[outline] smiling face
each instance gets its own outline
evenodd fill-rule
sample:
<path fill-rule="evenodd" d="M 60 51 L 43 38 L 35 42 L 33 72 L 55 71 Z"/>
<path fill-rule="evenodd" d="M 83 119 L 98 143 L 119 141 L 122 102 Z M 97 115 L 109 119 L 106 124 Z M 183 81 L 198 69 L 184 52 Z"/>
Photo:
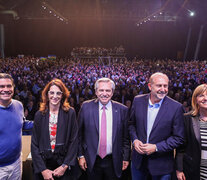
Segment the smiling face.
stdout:
<path fill-rule="evenodd" d="M 98 87 L 96 90 L 96 94 L 98 98 L 101 103 L 102 104 L 104 105 L 108 104 L 108 103 L 111 99 L 113 95 L 112 85 L 110 81 L 108 82 L 99 82 Z"/>
<path fill-rule="evenodd" d="M 14 93 L 14 86 L 12 82 L 9 78 L 1 78 L 0 81 L 0 104 L 4 106 L 6 106 L 10 104 L 12 97 Z"/>
<path fill-rule="evenodd" d="M 167 77 L 168 76 L 162 75 L 157 75 L 155 76 L 154 76 L 152 80 L 148 85 L 149 88 L 151 92 L 150 97 L 150 99 L 153 104 L 156 103 L 160 102 L 168 93 L 168 85 L 169 81 Z"/>
<path fill-rule="evenodd" d="M 50 108 L 52 105 L 53 107 L 56 106 L 58 107 L 58 105 L 59 107 L 62 99 L 62 92 L 58 86 L 54 85 L 52 85 L 49 90 L 48 93 L 49 104 Z"/>
<path fill-rule="evenodd" d="M 207 91 L 204 91 L 204 92 L 197 96 L 197 98 L 196 98 L 198 106 L 200 110 L 207 110 Z"/>

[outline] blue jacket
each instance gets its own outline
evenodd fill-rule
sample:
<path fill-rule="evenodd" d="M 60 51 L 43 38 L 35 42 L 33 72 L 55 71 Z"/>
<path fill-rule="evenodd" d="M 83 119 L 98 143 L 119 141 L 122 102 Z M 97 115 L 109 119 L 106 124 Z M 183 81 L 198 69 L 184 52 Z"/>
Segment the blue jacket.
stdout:
<path fill-rule="evenodd" d="M 152 128 L 151 132 L 149 136 L 149 143 L 156 144 L 158 151 L 148 156 L 148 169 L 152 175 L 159 175 L 168 174 L 172 172 L 174 167 L 174 154 L 173 150 L 182 144 L 184 140 L 184 122 L 183 109 L 181 104 L 174 100 L 168 97 L 165 97 L 160 108 Z M 146 143 L 147 137 L 147 114 L 149 98 L 149 94 L 144 95 L 137 95 L 134 99 L 130 116 L 129 127 L 129 131 L 132 142 L 136 139 L 140 140 L 142 143 Z M 138 170 L 142 164 L 142 160 L 145 155 L 139 154 L 133 147 L 132 156 L 132 163 Z"/>
<path fill-rule="evenodd" d="M 97 99 L 95 100 L 85 101 L 82 106 L 80 110 L 78 118 L 79 128 L 79 133 L 78 137 L 79 143 L 78 156 L 84 156 L 86 160 L 89 171 L 92 171 L 95 161 L 97 154 L 99 138 L 99 104 Z M 120 178 L 122 171 L 122 161 L 129 161 L 130 157 L 130 144 L 127 127 L 128 113 L 128 108 L 118 102 L 112 101 L 112 116 L 113 120 L 112 139 L 112 154 L 113 162 L 115 173 Z"/>

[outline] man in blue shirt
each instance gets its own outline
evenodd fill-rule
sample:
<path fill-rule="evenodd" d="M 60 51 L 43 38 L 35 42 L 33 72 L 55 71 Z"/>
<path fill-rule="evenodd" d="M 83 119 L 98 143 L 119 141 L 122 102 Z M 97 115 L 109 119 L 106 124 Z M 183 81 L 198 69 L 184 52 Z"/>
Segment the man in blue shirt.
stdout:
<path fill-rule="evenodd" d="M 13 180 L 21 180 L 21 138 L 23 123 L 23 114 L 24 116 L 22 103 L 16 100 L 12 99 L 12 97 L 14 93 L 14 83 L 12 78 L 9 74 L 1 73 L 0 74 L 0 140 L 1 138 L 0 145 L 0 179 Z"/>
<path fill-rule="evenodd" d="M 150 176 L 154 180 L 171 180 L 171 173 L 173 172 L 174 162 L 173 150 L 183 143 L 184 132 L 183 115 L 183 109 L 181 104 L 167 96 L 168 92 L 168 88 L 169 80 L 166 74 L 157 72 L 151 75 L 148 86 L 150 91 L 150 94 L 139 95 L 134 98 L 129 124 L 129 131 L 131 139 L 133 143 L 132 160 L 132 164 L 131 168 L 132 172 L 132 180 L 139 180 L 146 179 Z"/>

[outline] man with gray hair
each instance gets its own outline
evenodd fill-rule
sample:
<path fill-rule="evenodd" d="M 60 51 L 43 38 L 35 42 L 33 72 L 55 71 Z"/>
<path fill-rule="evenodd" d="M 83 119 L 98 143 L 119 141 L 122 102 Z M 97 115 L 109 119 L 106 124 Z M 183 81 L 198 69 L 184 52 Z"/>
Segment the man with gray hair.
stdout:
<path fill-rule="evenodd" d="M 102 180 L 112 180 L 118 179 L 121 175 L 123 170 L 125 170 L 129 164 L 130 152 L 130 144 L 127 127 L 128 109 L 127 107 L 117 102 L 111 100 L 115 89 L 115 84 L 111 79 L 107 78 L 101 78 L 96 81 L 95 86 L 95 91 L 97 99 L 90 100 L 84 102 L 80 110 L 78 118 L 79 126 L 79 145 L 78 154 L 79 164 L 82 170 L 87 171 L 88 179 L 91 180 Z"/>
<path fill-rule="evenodd" d="M 184 134 L 183 109 L 181 104 L 167 96 L 169 80 L 166 74 L 158 72 L 151 75 L 148 86 L 151 92 L 149 94 L 139 95 L 134 98 L 129 124 L 129 132 L 133 143 L 132 160 L 131 171 L 133 180 L 142 179 L 146 179 L 150 176 L 152 180 L 171 180 L 171 175 L 174 169 L 174 155 L 173 150 L 183 143 L 184 139 Z"/>
<path fill-rule="evenodd" d="M 0 140 L 0 179 L 3 180 L 21 180 L 21 138 L 23 123 L 23 117 L 24 115 L 22 103 L 16 100 L 12 99 L 12 97 L 14 93 L 14 85 L 13 78 L 8 74 L 4 73 L 0 73 Z M 32 128 L 32 123 L 27 122 L 29 123 L 26 123 L 27 128 Z"/>

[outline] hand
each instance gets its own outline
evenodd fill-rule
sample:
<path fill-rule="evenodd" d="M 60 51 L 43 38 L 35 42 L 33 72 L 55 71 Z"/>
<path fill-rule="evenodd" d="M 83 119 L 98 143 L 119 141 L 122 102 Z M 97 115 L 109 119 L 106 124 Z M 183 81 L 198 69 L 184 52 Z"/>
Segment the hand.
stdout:
<path fill-rule="evenodd" d="M 141 150 L 141 148 L 143 145 L 143 143 L 137 139 L 135 140 L 133 141 L 135 142 L 133 142 L 135 150 L 140 154 L 144 154 L 143 150 Z"/>
<path fill-rule="evenodd" d="M 87 168 L 87 164 L 86 161 L 84 157 L 83 157 L 79 159 L 79 165 L 81 168 L 81 170 L 82 168 L 85 172 Z"/>
<path fill-rule="evenodd" d="M 63 176 L 65 172 L 68 167 L 66 164 L 65 167 L 60 166 L 53 171 L 53 175 L 57 177 Z"/>
<path fill-rule="evenodd" d="M 52 171 L 48 169 L 45 170 L 41 172 L 44 179 L 45 180 L 54 180 L 53 175 L 53 171 Z"/>
<path fill-rule="evenodd" d="M 142 144 L 140 148 L 145 154 L 149 155 L 155 152 L 156 152 L 156 145 L 155 144 L 151 144 L 147 143 L 148 144 Z"/>
<path fill-rule="evenodd" d="M 123 161 L 122 170 L 122 171 L 127 169 L 128 165 L 129 165 L 129 161 Z"/>
<path fill-rule="evenodd" d="M 186 180 L 184 173 L 177 170 L 176 171 L 176 175 L 178 180 Z"/>

